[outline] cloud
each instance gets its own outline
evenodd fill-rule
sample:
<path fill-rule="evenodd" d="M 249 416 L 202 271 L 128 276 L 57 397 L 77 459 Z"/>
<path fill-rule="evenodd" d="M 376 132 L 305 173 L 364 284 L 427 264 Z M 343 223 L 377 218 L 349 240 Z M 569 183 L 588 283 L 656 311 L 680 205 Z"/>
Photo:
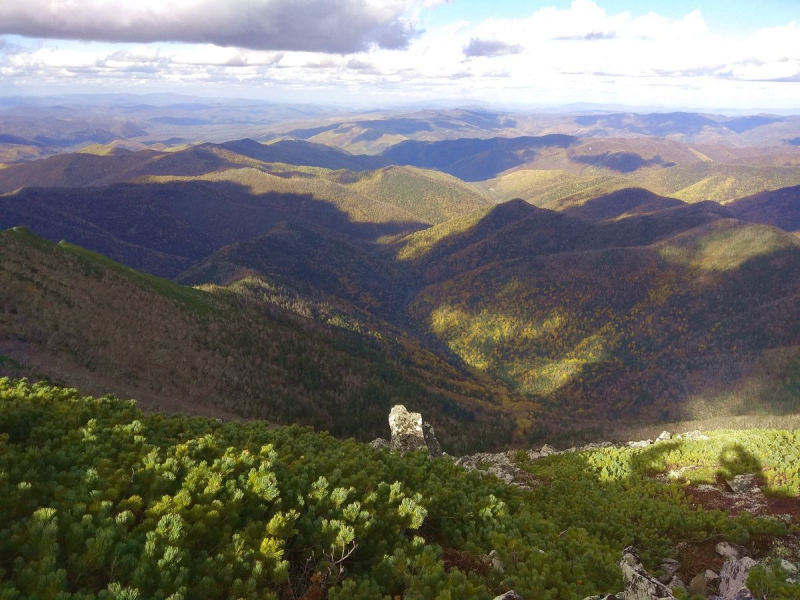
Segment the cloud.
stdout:
<path fill-rule="evenodd" d="M 499 40 L 472 38 L 469 43 L 464 49 L 465 56 L 470 57 L 494 57 L 518 54 L 523 51 L 523 47 L 520 45 L 509 44 Z"/>
<path fill-rule="evenodd" d="M 555 37 L 551 39 L 562 41 L 584 41 L 607 40 L 617 39 L 618 35 L 612 32 L 593 31 L 591 32 L 579 35 L 564 36 Z"/>
<path fill-rule="evenodd" d="M 262 50 L 307 51 L 344 54 L 367 50 L 372 47 L 391 49 L 404 49 L 419 33 L 408 15 L 420 6 L 417 0 L 242 0 L 223 2 L 216 0 L 82 0 L 78 2 L 59 0 L 0 1 L 0 33 L 16 34 L 28 37 L 93 41 L 146 43 L 162 41 L 210 44 Z"/>

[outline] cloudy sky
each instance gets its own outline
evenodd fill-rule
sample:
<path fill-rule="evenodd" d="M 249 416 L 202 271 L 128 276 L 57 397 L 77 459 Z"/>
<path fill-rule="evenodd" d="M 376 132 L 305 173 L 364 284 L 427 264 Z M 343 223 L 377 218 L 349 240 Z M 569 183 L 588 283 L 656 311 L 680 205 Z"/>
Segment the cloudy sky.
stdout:
<path fill-rule="evenodd" d="M 346 0 L 0 0 L 0 95 L 115 92 L 179 92 L 204 95 L 249 97 L 267 100 L 374 104 L 438 100 L 475 101 L 534 106 L 581 102 L 693 108 L 767 108 L 800 109 L 800 0 Z"/>

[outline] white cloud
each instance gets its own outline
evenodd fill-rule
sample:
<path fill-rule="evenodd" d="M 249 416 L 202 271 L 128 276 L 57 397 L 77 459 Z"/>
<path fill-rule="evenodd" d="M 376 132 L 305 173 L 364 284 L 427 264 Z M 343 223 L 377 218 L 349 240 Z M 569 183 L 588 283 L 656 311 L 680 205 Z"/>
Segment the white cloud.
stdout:
<path fill-rule="evenodd" d="M 550 103 L 583 101 L 711 106 L 751 105 L 760 107 L 798 105 L 797 79 L 800 72 L 800 27 L 795 23 L 734 37 L 710 30 L 700 12 L 694 11 L 676 20 L 654 13 L 637 16 L 626 12 L 610 14 L 592 0 L 575 0 L 568 9 L 544 8 L 523 19 L 490 19 L 472 24 L 462 21 L 431 29 L 408 41 L 403 52 L 374 46 L 368 51 L 333 55 L 327 42 L 315 52 L 254 50 L 239 46 L 224 47 L 212 44 L 143 44 L 124 46 L 118 44 L 41 42 L 42 47 L 19 48 L 0 54 L 0 85 L 14 83 L 55 84 L 78 75 L 83 83 L 106 86 L 143 82 L 188 86 L 246 86 L 315 92 L 322 101 L 356 90 L 354 97 L 479 99 L 492 101 Z M 421 0 L 399 0 L 393 3 L 358 0 L 359 6 L 372 6 L 391 14 L 412 15 L 432 3 Z M 182 0 L 185 6 L 208 0 Z"/>
<path fill-rule="evenodd" d="M 190 43 L 204 43 L 264 50 L 286 50 L 346 53 L 365 50 L 373 46 L 395 49 L 406 47 L 417 33 L 407 15 L 419 6 L 415 0 L 82 0 L 26 0 L 21 2 L 5 0 L 0 4 L 0 32 L 31 37 L 95 41 L 136 42 L 176 41 Z"/>

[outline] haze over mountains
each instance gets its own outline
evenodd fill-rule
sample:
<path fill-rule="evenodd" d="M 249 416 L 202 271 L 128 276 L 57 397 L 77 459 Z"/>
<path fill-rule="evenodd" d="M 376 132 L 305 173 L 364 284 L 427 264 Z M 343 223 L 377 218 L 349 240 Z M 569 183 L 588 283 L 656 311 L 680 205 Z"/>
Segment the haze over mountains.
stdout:
<path fill-rule="evenodd" d="M 4 294 L 0 338 L 4 372 L 40 374 L 97 393 L 112 391 L 138 397 L 152 406 L 311 424 L 364 439 L 378 435 L 387 405 L 400 396 L 427 412 L 435 424 L 471 422 L 445 441 L 454 448 L 487 447 L 503 436 L 520 441 L 594 428 L 603 423 L 634 425 L 739 414 L 782 413 L 798 411 L 800 273 L 800 147 L 790 143 L 800 128 L 799 118 L 770 115 L 739 117 L 693 114 L 509 115 L 474 109 L 318 117 L 287 123 L 281 107 L 201 104 L 96 106 L 95 129 L 79 110 L 68 127 L 40 117 L 5 141 L 6 165 L 0 172 L 0 216 Z M 238 119 L 249 136 L 236 140 L 219 139 L 223 131 L 239 132 Z M 227 371 L 212 384 L 201 373 Z M 158 384 L 168 372 L 173 385 Z M 142 310 L 148 320 L 130 318 Z"/>

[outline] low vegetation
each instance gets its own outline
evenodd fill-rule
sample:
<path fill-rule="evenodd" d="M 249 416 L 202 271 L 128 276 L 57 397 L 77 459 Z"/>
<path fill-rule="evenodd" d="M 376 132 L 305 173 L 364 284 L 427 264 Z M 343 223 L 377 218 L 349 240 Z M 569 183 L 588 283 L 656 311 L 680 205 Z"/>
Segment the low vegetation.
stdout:
<path fill-rule="evenodd" d="M 579 600 L 594 593 L 620 591 L 622 583 L 617 564 L 623 546 L 637 545 L 648 568 L 672 553 L 678 540 L 694 543 L 712 536 L 746 545 L 753 537 L 795 535 L 780 521 L 693 507 L 685 480 L 657 483 L 652 476 L 682 465 L 699 465 L 692 479 L 754 471 L 762 474 L 772 493 L 796 497 L 800 491 L 800 440 L 796 431 L 720 432 L 706 440 L 659 443 L 648 449 L 610 449 L 555 456 L 531 463 L 522 452 L 518 462 L 541 482 L 527 493 L 458 468 L 448 458 L 430 459 L 424 452 L 401 456 L 296 426 L 275 428 L 264 422 L 222 423 L 214 419 L 141 413 L 130 400 L 82 397 L 73 390 L 0 378 L 0 591 L 4 598 L 320 598 L 488 599 L 512 587 L 525 598 Z M 753 576 L 774 600 L 790 599 L 799 590 L 765 570 Z M 493 566 L 488 552 L 495 549 L 502 568 Z"/>

